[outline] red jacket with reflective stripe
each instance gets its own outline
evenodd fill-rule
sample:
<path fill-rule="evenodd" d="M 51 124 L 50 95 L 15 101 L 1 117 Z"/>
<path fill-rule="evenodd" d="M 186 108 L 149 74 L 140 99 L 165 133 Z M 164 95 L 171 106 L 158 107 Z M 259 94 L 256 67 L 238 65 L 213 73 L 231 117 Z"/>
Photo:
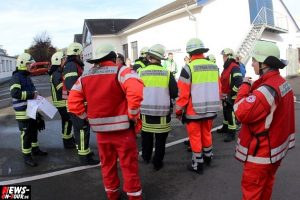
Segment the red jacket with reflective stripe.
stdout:
<path fill-rule="evenodd" d="M 85 74 L 77 80 L 69 94 L 68 103 L 69 111 L 84 118 L 86 110 L 84 104 L 85 100 L 88 104 L 87 109 L 87 116 L 92 129 L 96 132 L 106 132 L 111 131 L 124 130 L 129 128 L 129 119 L 135 120 L 139 117 L 141 100 L 143 100 L 143 84 L 136 73 L 128 67 L 124 66 L 120 68 L 114 63 L 110 61 L 106 61 L 101 63 L 100 62 L 100 67 L 94 67 L 86 74 Z"/>
<path fill-rule="evenodd" d="M 281 77 L 278 70 L 274 71 L 271 71 L 265 74 L 250 87 L 250 85 L 244 83 L 240 88 L 234 107 L 236 118 L 243 124 L 239 136 L 238 143 L 236 149 L 236 158 L 242 161 L 246 161 L 261 164 L 267 164 L 274 163 L 281 160 L 285 155 L 287 151 L 295 145 L 295 122 L 294 99 L 293 92 L 287 81 Z"/>
<path fill-rule="evenodd" d="M 227 68 L 222 71 L 220 81 L 221 79 L 221 91 L 224 95 L 225 94 L 229 95 L 231 92 L 232 88 L 230 86 L 230 76 L 233 68 L 238 67 L 239 67 L 236 63 L 232 62 Z"/>

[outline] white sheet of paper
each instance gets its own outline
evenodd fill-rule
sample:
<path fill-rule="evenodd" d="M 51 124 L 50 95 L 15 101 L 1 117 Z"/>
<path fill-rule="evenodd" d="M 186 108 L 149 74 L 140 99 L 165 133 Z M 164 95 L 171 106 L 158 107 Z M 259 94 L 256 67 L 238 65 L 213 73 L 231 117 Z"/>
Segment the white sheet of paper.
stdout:
<path fill-rule="evenodd" d="M 31 118 L 34 119 L 36 119 L 37 109 L 38 111 L 39 101 L 37 100 L 27 100 L 27 106 L 26 115 Z"/>
<path fill-rule="evenodd" d="M 39 112 L 44 115 L 48 116 L 49 118 L 53 119 L 53 118 L 58 110 L 57 109 L 57 108 L 52 105 L 47 99 L 41 96 L 38 96 L 36 99 L 30 100 L 27 101 L 27 106 L 26 115 L 31 118 L 34 119 L 36 119 L 36 115 L 38 111 Z"/>
<path fill-rule="evenodd" d="M 38 110 L 42 112 L 45 115 L 52 119 L 53 119 L 53 118 L 58 110 L 57 109 L 57 108 L 52 105 L 47 99 L 43 98 L 40 102 L 39 105 Z"/>

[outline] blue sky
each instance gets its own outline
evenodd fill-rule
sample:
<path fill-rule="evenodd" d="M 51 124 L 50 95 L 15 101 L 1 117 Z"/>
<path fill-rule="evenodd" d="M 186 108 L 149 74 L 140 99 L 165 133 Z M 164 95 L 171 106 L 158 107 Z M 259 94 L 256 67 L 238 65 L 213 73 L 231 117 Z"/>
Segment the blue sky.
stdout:
<path fill-rule="evenodd" d="M 121 0 L 53 0 L 49 1 L 35 0 L 1 0 L 0 7 L 0 25 L 1 29 L 0 34 L 0 44 L 8 51 L 9 55 L 15 55 L 23 52 L 25 48 L 29 47 L 33 41 L 33 37 L 42 32 L 47 31 L 51 38 L 54 46 L 58 48 L 63 48 L 73 41 L 74 34 L 82 32 L 83 23 L 84 19 L 101 18 L 138 18 L 143 16 L 156 9 L 173 1 L 174 0 L 127 0 L 129 1 Z M 300 19 L 300 5 L 299 0 L 284 0 L 294 17 Z"/>

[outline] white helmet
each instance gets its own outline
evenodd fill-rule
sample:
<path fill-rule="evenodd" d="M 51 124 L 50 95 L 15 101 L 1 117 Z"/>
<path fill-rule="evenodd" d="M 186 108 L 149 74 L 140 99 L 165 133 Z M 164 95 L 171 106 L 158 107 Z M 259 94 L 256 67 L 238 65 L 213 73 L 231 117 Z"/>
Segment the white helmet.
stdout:
<path fill-rule="evenodd" d="M 26 53 L 22 53 L 22 54 L 18 56 L 17 60 L 17 64 L 16 64 L 18 69 L 21 70 L 27 70 L 27 68 L 26 64 L 30 63 L 34 63 L 35 62 L 30 54 Z"/>
<path fill-rule="evenodd" d="M 73 42 L 75 43 L 71 43 L 68 47 L 67 50 L 67 54 L 68 56 L 73 55 L 80 55 L 82 53 L 83 49 L 82 45 L 79 43 Z"/>
<path fill-rule="evenodd" d="M 164 55 L 165 57 L 165 47 L 163 45 L 159 44 L 156 44 L 152 46 L 149 49 L 147 54 L 148 54 L 157 58 L 160 60 L 164 60 L 165 59 Z"/>
<path fill-rule="evenodd" d="M 116 52 L 115 51 L 114 47 L 110 44 L 102 44 L 104 45 L 99 45 L 96 49 L 95 53 L 92 59 L 88 60 L 87 62 L 91 63 L 95 63 L 99 62 L 100 59 L 108 55 L 112 52 Z"/>
<path fill-rule="evenodd" d="M 62 60 L 64 56 L 63 52 L 57 52 L 53 54 L 51 58 L 51 61 L 52 65 L 61 65 Z"/>

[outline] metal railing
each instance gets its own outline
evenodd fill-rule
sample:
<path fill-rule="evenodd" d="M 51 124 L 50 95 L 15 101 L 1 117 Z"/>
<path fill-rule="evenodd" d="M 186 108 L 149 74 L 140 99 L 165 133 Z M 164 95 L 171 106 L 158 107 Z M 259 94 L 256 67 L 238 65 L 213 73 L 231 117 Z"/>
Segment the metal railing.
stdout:
<path fill-rule="evenodd" d="M 288 21 L 287 16 L 278 12 L 276 12 L 268 8 L 264 7 L 262 7 L 259 12 L 258 14 L 253 21 L 252 24 L 261 24 L 265 25 L 270 28 L 280 29 L 288 31 Z"/>

